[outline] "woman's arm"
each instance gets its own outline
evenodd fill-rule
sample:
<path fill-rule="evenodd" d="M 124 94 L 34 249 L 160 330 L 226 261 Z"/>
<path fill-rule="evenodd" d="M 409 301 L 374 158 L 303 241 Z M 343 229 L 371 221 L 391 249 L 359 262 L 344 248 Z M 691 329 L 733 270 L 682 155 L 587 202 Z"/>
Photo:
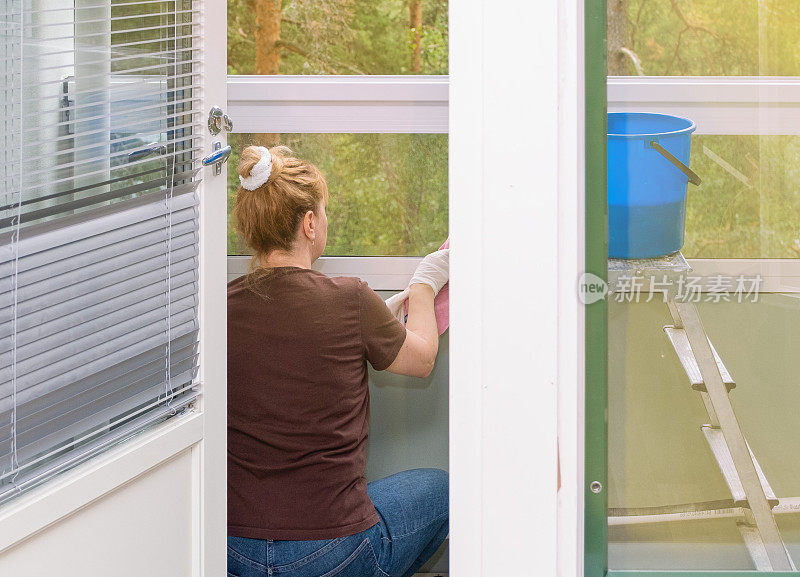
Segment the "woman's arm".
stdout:
<path fill-rule="evenodd" d="M 406 338 L 396 358 L 386 370 L 393 373 L 417 377 L 425 377 L 429 376 L 433 368 L 438 351 L 439 338 L 434 311 L 434 289 L 427 284 L 416 283 L 409 286 L 409 307 L 406 325 Z"/>

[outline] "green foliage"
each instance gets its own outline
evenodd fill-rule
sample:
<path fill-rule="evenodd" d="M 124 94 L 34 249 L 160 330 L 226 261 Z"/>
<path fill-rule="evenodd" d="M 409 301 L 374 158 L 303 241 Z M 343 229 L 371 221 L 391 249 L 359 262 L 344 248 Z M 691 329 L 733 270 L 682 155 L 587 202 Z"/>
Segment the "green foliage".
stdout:
<path fill-rule="evenodd" d="M 233 206 L 238 185 L 237 165 L 239 150 L 250 144 L 272 145 L 279 143 L 287 145 L 300 157 L 316 164 L 326 176 L 330 194 L 327 210 L 329 221 L 328 255 L 423 255 L 437 249 L 448 235 L 448 200 L 447 189 L 448 167 L 448 141 L 446 135 L 422 134 L 292 134 L 269 138 L 263 135 L 235 134 L 230 137 L 233 152 L 228 162 L 228 215 Z M 239 243 L 235 231 L 229 225 L 228 254 L 245 254 L 248 250 Z"/>
<path fill-rule="evenodd" d="M 800 150 L 800 138 L 792 136 L 695 136 L 693 140 L 692 165 L 704 180 L 700 188 L 690 186 L 687 207 L 685 256 L 701 258 L 800 258 Z"/>
<path fill-rule="evenodd" d="M 629 0 L 627 7 L 627 38 L 623 43 L 639 56 L 645 75 L 687 75 L 706 76 L 723 75 L 766 75 L 785 76 L 800 75 L 800 3 L 794 0 L 652 0 Z"/>
<path fill-rule="evenodd" d="M 281 74 L 409 74 L 412 49 L 409 22 L 408 0 L 282 0 L 281 40 L 288 46 L 281 49 Z M 230 74 L 253 74 L 255 69 L 255 4 L 253 0 L 228 0 L 228 70 Z M 444 0 L 423 0 L 422 56 L 422 74 L 448 74 L 448 2 Z"/>

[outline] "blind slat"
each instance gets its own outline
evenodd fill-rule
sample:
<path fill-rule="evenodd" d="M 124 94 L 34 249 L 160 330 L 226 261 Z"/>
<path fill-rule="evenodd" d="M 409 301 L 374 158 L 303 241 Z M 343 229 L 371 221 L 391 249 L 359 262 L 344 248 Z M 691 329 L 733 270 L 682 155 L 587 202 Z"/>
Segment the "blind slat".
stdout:
<path fill-rule="evenodd" d="M 164 346 L 148 352 L 148 356 L 142 356 L 139 363 L 117 371 L 112 378 L 94 378 L 80 381 L 43 395 L 28 396 L 25 401 L 18 398 L 17 406 L 18 430 L 28 430 L 40 423 L 48 421 L 54 415 L 61 414 L 80 404 L 74 400 L 80 398 L 88 399 L 92 396 L 101 397 L 100 391 L 118 390 L 127 383 L 161 372 L 163 385 L 166 365 L 169 361 L 171 367 L 197 357 L 199 346 L 196 333 L 171 342 L 169 354 Z M 11 398 L 0 399 L 0 414 L 8 414 L 11 410 Z M 0 438 L 9 438 L 8 434 L 3 433 Z M 5 417 L 0 417 L 2 423 Z M 10 430 L 2 429 L 8 433 Z"/>
<path fill-rule="evenodd" d="M 126 334 L 131 330 L 135 330 L 144 323 L 150 324 L 167 318 L 167 314 L 175 315 L 197 307 L 197 299 L 194 287 L 188 287 L 188 290 L 177 290 L 175 294 L 164 294 L 132 304 L 126 307 L 92 319 L 87 319 L 55 332 L 49 332 L 44 328 L 17 334 L 16 348 L 11 337 L 0 341 L 0 347 L 6 348 L 5 352 L 0 353 L 0 379 L 4 369 L 16 361 L 18 377 L 28 370 L 34 370 L 43 365 L 50 365 L 73 355 L 76 351 L 89 349 Z"/>
<path fill-rule="evenodd" d="M 26 199 L 19 205 L 7 205 L 6 218 L 0 220 L 7 228 L 16 223 L 14 216 L 20 210 L 22 225 L 26 227 L 37 220 L 47 218 L 48 223 L 55 216 L 62 217 L 83 212 L 78 210 L 96 205 L 105 206 L 111 201 L 115 202 L 158 192 L 162 192 L 173 183 L 176 195 L 191 192 L 196 188 L 196 182 L 190 182 L 192 173 L 199 173 L 199 168 L 190 169 L 189 160 L 170 160 L 169 164 L 181 165 L 184 169 L 171 176 L 168 172 L 169 167 L 161 166 L 154 171 L 149 180 L 134 179 L 135 184 L 128 184 L 124 181 L 117 181 L 115 187 L 100 183 L 90 186 L 75 188 L 66 188 L 52 195 L 46 200 Z M 82 176 L 73 181 L 82 181 Z M 155 166 L 152 162 L 148 166 Z"/>
<path fill-rule="evenodd" d="M 146 83 L 142 82 L 137 85 L 137 89 L 133 91 L 130 84 L 110 85 L 108 91 L 126 89 L 136 96 L 136 100 L 156 100 L 168 103 L 169 99 L 179 103 L 183 97 L 179 94 L 194 86 L 185 86 L 169 87 L 166 82 L 155 83 L 151 82 Z M 53 108 L 42 108 L 32 113 L 25 114 L 24 119 L 30 119 L 47 113 L 60 113 L 72 115 L 86 111 L 96 109 L 100 107 L 97 102 L 81 102 L 86 99 L 78 99 L 72 98 L 69 105 L 65 106 L 63 100 L 56 102 Z M 114 102 L 117 110 L 127 110 L 121 107 L 128 103 L 125 101 Z M 175 83 L 186 75 L 170 77 L 170 84 Z M 73 91 L 69 94 L 74 97 L 77 93 Z M 187 99 L 193 102 L 197 99 Z M 146 86 L 149 90 L 143 90 Z M 136 106 L 135 103 L 128 106 Z"/>
<path fill-rule="evenodd" d="M 193 262 L 184 261 L 188 263 L 180 268 L 189 269 L 184 272 L 175 272 L 179 265 L 174 265 L 168 273 L 165 268 L 160 276 L 157 271 L 137 278 L 142 286 L 137 286 L 132 283 L 124 288 L 117 288 L 117 294 L 109 299 L 103 295 L 95 295 L 81 302 L 79 298 L 45 309 L 37 309 L 31 314 L 16 317 L 17 343 L 24 344 L 28 338 L 24 333 L 36 329 L 45 334 L 51 334 L 63 330 L 80 322 L 85 322 L 114 312 L 153 297 L 165 294 L 169 291 L 177 295 L 185 291 L 195 291 L 190 285 L 196 285 L 197 277 Z M 0 353 L 10 349 L 12 330 L 10 326 L 0 325 Z M 139 280 L 150 275 L 153 277 L 144 280 Z M 114 288 L 127 283 L 118 283 Z"/>
<path fill-rule="evenodd" d="M 174 94 L 184 89 L 174 89 L 170 91 L 173 97 L 171 101 L 166 100 L 167 92 L 163 91 L 150 94 L 137 94 L 137 99 L 125 107 L 116 107 L 113 112 L 93 115 L 88 111 L 86 116 L 80 115 L 81 122 L 122 116 L 134 113 L 140 113 L 148 110 L 157 111 L 167 107 L 172 108 L 200 103 L 201 99 L 197 97 L 174 98 Z M 96 104 L 89 104 L 63 106 L 52 110 L 40 111 L 36 114 L 48 113 L 46 112 L 64 114 L 83 113 L 87 110 L 95 110 L 99 108 Z M 57 127 L 69 127 L 75 124 L 76 119 L 69 119 L 50 125 Z M 141 101 L 151 102 L 146 106 L 140 106 Z M 80 150 L 83 148 L 74 148 L 70 150 Z"/>
<path fill-rule="evenodd" d="M 18 392 L 41 382 L 48 391 L 64 386 L 75 380 L 83 378 L 93 373 L 107 368 L 127 358 L 138 354 L 156 346 L 163 346 L 167 343 L 166 332 L 167 324 L 166 319 L 152 326 L 140 328 L 135 334 L 129 334 L 104 348 L 111 353 L 101 356 L 83 355 L 83 363 L 77 363 L 73 360 L 63 363 L 58 366 L 41 367 L 16 379 L 16 386 Z M 172 320 L 171 332 L 174 338 L 187 334 L 198 329 L 196 315 L 189 311 L 175 316 Z M 0 372 L 0 397 L 11 395 L 13 388 L 11 371 L 7 369 Z M 99 348 L 91 352 L 96 355 L 102 352 Z M 179 324 L 179 320 L 187 318 L 191 319 Z"/>
<path fill-rule="evenodd" d="M 156 92 L 169 93 L 198 88 L 200 76 L 196 71 L 181 71 L 170 76 L 121 75 L 111 80 L 109 84 L 100 88 L 91 86 L 77 89 L 70 89 L 68 93 L 59 92 L 59 97 L 69 96 L 74 101 L 82 101 L 79 107 L 90 108 L 106 105 L 117 106 L 125 100 L 124 95 L 141 96 Z M 24 98 L 19 93 L 19 87 L 14 87 L 16 94 L 10 91 L 11 86 L 7 86 L 4 92 L 13 94 L 15 99 L 11 103 L 20 104 Z M 56 111 L 69 111 L 68 107 L 59 106 Z M 61 81 L 68 85 L 74 81 L 68 78 Z M 107 101 L 96 100 L 101 96 L 108 96 Z M 187 82 L 187 79 L 196 79 L 197 81 Z M 26 118 L 23 111 L 22 118 Z"/>
<path fill-rule="evenodd" d="M 167 67 L 186 66 L 198 64 L 202 61 L 198 59 L 178 63 L 174 62 L 167 62 L 134 68 L 130 68 L 123 71 L 125 74 L 149 72 L 152 75 L 157 76 L 164 81 L 168 81 L 171 75 L 167 74 L 155 73 L 156 70 Z M 42 89 L 52 85 L 59 86 L 63 85 L 64 81 L 62 78 L 57 80 L 47 81 L 29 84 L 22 84 L 21 87 L 24 90 L 30 88 Z M 95 74 L 88 74 L 82 75 L 82 79 L 87 80 L 98 80 L 106 77 L 107 73 L 99 73 Z"/>
<path fill-rule="evenodd" d="M 55 12 L 74 12 L 84 10 L 94 10 L 108 8 L 109 4 L 107 3 L 99 3 L 95 5 L 82 5 L 78 6 L 74 5 L 55 8 L 43 8 L 35 10 L 37 14 L 45 14 Z M 114 8 L 151 5 L 156 4 L 169 4 L 174 0 L 138 0 L 138 1 L 123 3 L 114 2 Z M 8 12 L 9 16 L 20 16 L 20 13 Z"/>
<path fill-rule="evenodd" d="M 120 198 L 138 192 L 148 190 L 153 187 L 151 183 L 143 183 L 128 187 L 97 194 L 76 200 L 67 201 L 53 206 L 37 210 L 33 210 L 22 213 L 21 224 L 73 211 Z M 194 191 L 199 184 L 199 180 L 175 187 L 176 194 L 181 194 Z M 0 229 L 9 227 L 16 222 L 16 216 L 0 219 Z"/>
<path fill-rule="evenodd" d="M 170 255 L 169 263 L 173 263 L 196 257 L 198 253 L 197 233 L 193 232 L 173 240 L 173 246 L 149 246 L 133 252 L 119 255 L 114 258 L 30 284 L 19 289 L 14 293 L 13 289 L 0 294 L 0 307 L 9 307 L 36 297 L 45 296 L 54 304 L 84 293 L 93 284 L 92 280 L 98 278 L 111 284 L 116 279 L 139 275 L 167 265 L 166 254 Z M 6 279 L 13 286 L 13 279 Z"/>
<path fill-rule="evenodd" d="M 167 356 L 167 349 L 163 346 L 157 346 L 134 355 L 122 361 L 79 379 L 77 379 L 62 387 L 50 387 L 45 383 L 40 383 L 19 391 L 16 396 L 18 407 L 25 407 L 24 411 L 31 412 L 37 411 L 40 405 L 45 407 L 53 404 L 49 399 L 68 399 L 76 394 L 105 384 L 112 381 L 129 378 L 134 373 L 147 370 L 154 363 L 165 363 Z M 171 341 L 169 349 L 170 354 L 177 354 L 196 345 L 198 334 L 192 331 L 175 338 Z M 0 396 L 0 412 L 10 412 L 12 404 L 12 395 Z"/>
<path fill-rule="evenodd" d="M 74 152 L 84 152 L 95 149 L 99 149 L 98 154 L 101 158 L 95 156 L 85 159 L 64 162 L 54 167 L 48 167 L 35 170 L 26 171 L 28 178 L 32 178 L 40 175 L 49 176 L 55 172 L 62 172 L 67 169 L 79 169 L 83 166 L 99 162 L 124 164 L 127 159 L 126 167 L 131 164 L 130 158 L 132 154 L 136 157 L 136 153 L 142 153 L 155 145 L 166 149 L 168 144 L 173 147 L 173 152 L 169 153 L 165 150 L 164 154 L 152 153 L 146 160 L 160 161 L 167 165 L 175 155 L 185 154 L 188 146 L 196 137 L 190 134 L 172 140 L 168 143 L 157 141 L 148 143 L 141 143 L 141 135 L 118 139 L 114 139 L 78 148 L 59 151 L 58 156 L 70 155 L 75 156 Z M 119 146 L 120 142 L 131 140 L 135 138 L 141 144 L 123 148 Z M 24 167 L 41 164 L 41 158 L 34 157 L 25 163 Z M 80 178 L 83 173 L 77 170 L 71 178 Z M 112 153 L 108 152 L 112 147 L 117 148 L 117 152 Z M 163 132 L 167 131 L 169 127 L 163 127 Z"/>
<path fill-rule="evenodd" d="M 136 29 L 106 32 L 88 33 L 82 34 L 80 37 L 83 42 L 89 44 L 85 42 L 90 39 L 106 39 L 110 34 L 113 44 L 113 37 L 116 35 L 152 31 L 156 31 L 164 29 L 169 33 L 175 26 L 174 24 L 169 26 L 164 26 L 144 27 Z M 60 36 L 56 37 L 37 38 L 37 46 L 47 42 L 62 42 L 66 40 L 71 40 L 75 36 Z M 178 27 L 199 27 L 199 23 L 195 22 L 178 23 Z"/>
<path fill-rule="evenodd" d="M 109 273 L 110 278 L 99 279 L 95 282 L 85 284 L 77 289 L 58 295 L 63 299 L 56 303 L 51 292 L 18 304 L 16 318 L 17 330 L 24 330 L 55 317 L 68 316 L 94 306 L 101 306 L 107 300 L 123 297 L 149 286 L 160 286 L 169 279 L 173 287 L 197 281 L 197 254 L 190 258 L 178 261 L 172 260 L 169 271 L 164 267 L 154 267 L 150 270 L 140 274 L 138 268 L 131 273 L 131 267 Z M 13 305 L 0 309 L 0 321 L 7 325 L 4 329 L 3 336 L 13 333 L 10 321 L 14 316 Z"/>
<path fill-rule="evenodd" d="M 126 169 L 135 166 L 137 170 L 147 167 L 156 168 L 164 177 L 131 185 L 119 187 L 107 192 L 95 192 L 92 198 L 107 195 L 100 200 L 109 200 L 130 194 L 144 192 L 163 184 L 168 183 L 171 178 L 165 173 L 167 167 L 162 159 L 148 159 L 142 161 L 132 162 L 125 166 L 121 165 L 60 179 L 52 179 L 51 184 L 65 185 L 58 194 L 54 194 L 51 198 L 60 198 L 63 205 L 75 201 L 63 199 L 65 195 L 81 192 L 85 194 L 80 197 L 85 200 L 91 197 L 85 193 L 98 189 L 106 190 L 108 180 L 102 180 L 95 178 L 92 184 L 76 186 L 78 182 L 85 182 L 89 176 L 109 175 L 113 173 L 120 174 L 126 174 Z M 39 203 L 27 196 L 22 203 L 24 215 L 39 210 L 34 208 Z M 188 167 L 176 174 L 175 179 L 187 180 Z M 176 157 L 197 152 L 198 149 L 189 149 L 174 155 Z M 182 160 L 175 160 L 175 164 L 188 166 L 190 162 Z M 10 211 L 17 211 L 15 205 L 7 204 Z M 36 184 L 30 188 L 48 186 Z M 12 219 L 8 218 L 2 222 L 12 222 Z M 119 182 L 115 176 L 112 180 Z M 67 209 L 73 210 L 74 206 Z M 187 191 L 182 189 L 180 193 Z M 47 214 L 43 216 L 51 216 Z"/>
<path fill-rule="evenodd" d="M 88 193 L 96 188 L 109 187 L 121 192 L 123 196 L 131 196 L 132 198 L 115 203 L 127 202 L 133 198 L 139 198 L 152 194 L 154 189 L 162 191 L 168 179 L 163 166 L 156 168 L 84 186 L 72 188 L 66 188 L 49 195 L 43 195 L 41 200 L 23 195 L 22 198 L 11 199 L 15 204 L 8 204 L 0 209 L 6 211 L 15 211 L 20 210 L 24 213 L 35 210 L 35 206 L 41 202 L 60 199 L 64 202 L 63 197 L 72 194 Z M 199 168 L 192 169 L 186 168 L 175 173 L 171 178 L 177 184 L 184 184 L 199 172 Z M 138 184 L 132 185 L 122 184 L 127 180 L 132 180 Z M 183 189 L 178 190 L 174 189 L 174 195 L 181 195 Z M 91 212 L 101 209 L 104 205 L 94 208 Z M 156 173 L 160 173 L 159 178 L 152 178 Z M 150 177 L 152 180 L 144 180 L 140 177 Z M 83 211 L 75 214 L 84 214 L 91 211 Z M 29 226 L 22 230 L 29 230 L 33 227 Z M 69 218 L 70 215 L 62 217 L 62 219 Z M 182 161 L 181 165 L 189 164 Z M 0 238 L 5 236 L 0 232 Z M 46 222 L 53 222 L 51 219 Z"/>
<path fill-rule="evenodd" d="M 174 215 L 183 210 L 197 205 L 198 201 L 196 195 L 175 193 L 168 199 L 163 192 L 159 194 L 151 194 L 99 207 L 92 210 L 65 217 L 61 219 L 38 224 L 19 231 L 16 249 L 10 245 L 16 234 L 12 232 L 0 233 L 0 263 L 17 258 L 22 258 L 60 246 L 119 229 L 123 229 L 133 224 L 165 216 L 171 211 Z M 86 227 L 91 222 L 91 228 Z"/>
<path fill-rule="evenodd" d="M 159 241 L 170 234 L 164 227 L 162 220 L 169 217 L 165 207 L 164 213 L 130 225 L 108 231 L 102 231 L 79 242 L 67 237 L 54 242 L 53 248 L 34 252 L 18 251 L 16 272 L 24 272 L 50 264 L 53 271 L 58 270 L 63 272 L 80 266 L 70 267 L 65 260 L 92 252 L 97 258 L 105 258 L 105 253 L 99 253 L 94 251 L 112 248 L 117 243 L 134 241 L 128 245 L 131 249 L 137 249 L 151 243 L 152 234 L 157 232 Z M 197 216 L 196 207 L 192 207 L 174 210 L 170 216 L 175 237 L 194 230 L 194 220 Z M 0 276 L 13 274 L 15 269 L 12 262 L 0 262 Z M 54 275 L 51 273 L 43 273 L 40 278 L 46 278 Z"/>
<path fill-rule="evenodd" d="M 40 399 L 33 408 L 19 404 L 16 430 L 19 448 L 30 447 L 34 454 L 39 454 L 43 450 L 34 448 L 43 437 L 58 432 L 65 436 L 53 444 L 57 444 L 69 438 L 83 433 L 107 420 L 107 417 L 94 418 L 87 427 L 85 421 L 100 409 L 116 403 L 111 401 L 114 395 L 118 399 L 147 389 L 158 388 L 158 393 L 150 398 L 166 394 L 167 389 L 165 385 L 166 357 L 160 361 L 138 369 L 135 374 L 129 373 L 121 377 L 81 391 L 74 390 L 70 396 L 49 404 L 50 399 Z M 193 379 L 184 380 L 181 376 L 193 370 L 197 357 L 197 347 L 181 351 L 182 356 L 171 360 L 170 367 L 172 388 L 180 388 Z M 12 435 L 10 424 L 0 428 L 0 459 L 5 456 L 9 448 Z M 142 401 L 129 402 L 124 412 L 142 404 Z"/>
<path fill-rule="evenodd" d="M 183 61 L 173 59 L 178 55 L 184 52 L 191 55 L 194 51 L 193 47 L 189 46 L 158 52 L 153 52 L 144 54 L 140 53 L 129 54 L 123 51 L 114 52 L 110 52 L 109 55 L 94 61 L 82 61 L 78 63 L 66 64 L 62 63 L 51 66 L 41 67 L 39 72 L 46 72 L 52 70 L 56 70 L 64 73 L 68 70 L 73 69 L 77 66 L 96 66 L 110 64 L 112 65 L 115 73 L 123 73 L 128 71 L 120 64 L 130 60 L 139 60 L 150 59 L 157 60 L 161 59 L 179 66 L 183 64 Z"/>
<path fill-rule="evenodd" d="M 116 326 L 101 328 L 97 331 L 74 342 L 64 342 L 60 346 L 33 356 L 18 359 L 16 363 L 16 382 L 23 385 L 34 380 L 47 380 L 72 371 L 84 363 L 100 357 L 113 357 L 118 349 L 125 348 L 142 340 L 164 334 L 164 338 L 173 325 L 178 326 L 192 321 L 196 316 L 192 300 L 175 307 L 177 311 L 167 317 L 167 310 L 155 310 L 141 316 L 140 322 L 121 323 Z M 0 369 L 0 383 L 10 383 L 15 376 L 12 366 L 5 366 Z"/>
<path fill-rule="evenodd" d="M 34 150 L 28 152 L 25 167 L 30 181 L 32 176 L 56 172 L 63 173 L 65 169 L 72 168 L 102 159 L 106 163 L 120 163 L 131 160 L 130 155 L 147 151 L 152 154 L 151 158 L 165 157 L 170 150 L 174 153 L 182 151 L 189 147 L 186 141 L 191 138 L 191 131 L 187 130 L 168 141 L 160 140 L 164 133 L 174 133 L 175 131 L 168 123 L 152 126 L 155 132 L 145 129 L 128 133 L 123 125 L 119 130 L 112 128 L 107 131 L 110 136 L 96 139 L 92 143 L 61 147 L 55 154 L 38 153 Z M 96 120 L 104 120 L 109 119 L 113 122 L 118 122 L 121 118 L 140 115 L 136 110 L 108 117 L 101 117 L 85 120 L 92 123 Z M 188 111 L 175 109 L 174 114 L 176 118 L 192 116 Z M 40 168 L 42 164 L 55 159 L 59 164 Z M 147 107 L 147 109 L 166 108 L 163 104 Z M 158 145 L 162 151 L 150 150 Z M 78 123 L 70 122 L 71 127 Z M 95 151 L 92 155 L 89 151 Z"/>
<path fill-rule="evenodd" d="M 129 20 L 141 20 L 149 18 L 179 15 L 195 15 L 199 14 L 199 8 L 194 9 L 155 13 L 145 13 L 140 15 L 126 16 L 112 16 L 109 18 L 101 18 L 85 19 L 81 20 L 81 25 L 98 24 L 109 22 L 119 22 Z M 61 27 L 74 23 L 74 16 L 70 15 L 71 17 L 69 22 L 54 22 L 50 21 L 39 24 L 32 24 L 25 27 L 29 30 L 39 30 L 49 27 Z M 163 23 L 158 27 L 170 27 L 175 25 L 174 21 L 173 23 Z M 111 9 L 110 4 L 99 8 L 100 9 Z M 126 29 L 118 29 L 114 32 L 126 32 Z M 190 22 L 179 22 L 178 25 L 190 24 Z"/>
<path fill-rule="evenodd" d="M 26 434 L 20 433 L 22 444 L 18 445 L 18 458 L 25 460 L 34 458 L 54 446 L 58 446 L 71 438 L 84 434 L 112 419 L 145 403 L 154 401 L 166 391 L 161 383 L 156 384 L 139 392 L 133 384 L 105 398 L 96 400 L 93 406 L 88 406 L 89 412 L 76 410 L 74 414 L 68 413 L 50 423 L 46 423 Z M 176 386 L 184 386 L 190 383 L 196 374 L 196 370 L 192 367 L 175 377 Z M 103 401 L 112 402 L 118 398 L 118 402 L 105 406 Z M 57 428 L 61 423 L 67 423 L 63 428 Z M 164 379 L 163 370 L 159 378 Z"/>
<path fill-rule="evenodd" d="M 77 136 L 82 138 L 93 136 L 111 134 L 112 128 L 118 133 L 125 131 L 132 133 L 142 132 L 152 126 L 154 122 L 159 122 L 158 127 L 167 130 L 175 130 L 174 126 L 169 124 L 170 121 L 176 121 L 186 117 L 199 117 L 200 111 L 187 109 L 151 118 L 144 118 L 129 122 L 123 125 L 114 127 L 104 126 L 90 130 L 81 130 Z M 63 126 L 73 127 L 81 123 L 80 118 L 73 121 L 50 124 L 46 126 L 38 126 L 27 129 L 27 134 L 34 138 L 40 133 L 52 132 L 54 127 Z M 52 144 L 76 140 L 76 134 L 71 133 L 58 136 L 48 142 Z M 36 146 L 40 146 L 41 142 L 28 142 L 22 146 L 26 149 Z M 188 124 L 182 123 L 187 127 L 198 126 L 194 121 Z M 147 125 L 143 128 L 133 129 L 142 125 Z M 111 113 L 104 115 L 110 117 Z M 15 133 L 8 136 L 16 136 Z"/>

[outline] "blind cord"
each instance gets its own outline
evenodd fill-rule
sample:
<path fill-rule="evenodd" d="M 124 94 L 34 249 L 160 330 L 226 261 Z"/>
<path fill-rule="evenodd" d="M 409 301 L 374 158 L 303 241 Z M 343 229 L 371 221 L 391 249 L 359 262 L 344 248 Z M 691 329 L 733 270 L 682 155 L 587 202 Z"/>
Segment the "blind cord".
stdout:
<path fill-rule="evenodd" d="M 174 168 L 174 154 L 167 161 L 168 171 L 166 184 L 167 188 L 166 194 L 168 227 L 166 275 L 167 279 L 166 293 L 167 299 L 167 327 L 166 354 L 165 397 L 167 401 L 167 407 L 171 408 L 171 414 L 174 416 L 176 412 L 171 405 L 173 398 L 171 383 L 171 351 L 172 347 L 171 328 L 171 283 L 172 279 L 171 274 L 172 244 L 173 212 Z"/>
<path fill-rule="evenodd" d="M 171 275 L 173 212 L 173 199 L 175 172 L 175 156 L 177 152 L 176 134 L 172 134 L 174 147 L 172 153 L 167 161 L 168 168 L 167 177 L 167 192 L 166 196 L 167 202 L 168 229 L 167 270 L 167 307 L 166 382 L 167 406 L 170 410 L 171 415 L 175 415 L 176 411 L 172 406 L 173 396 L 171 382 L 171 351 L 172 347 L 171 328 Z M 172 65 L 172 75 L 174 79 L 177 75 L 178 43 L 178 8 L 177 0 L 174 5 L 175 13 L 173 20 Z M 177 99 L 177 91 L 173 91 L 173 99 Z M 165 97 L 169 100 L 169 92 Z M 176 84 L 178 80 L 173 80 Z"/>
<path fill-rule="evenodd" d="M 11 483 L 18 491 L 22 490 L 16 483 L 19 472 L 18 440 L 17 429 L 18 412 L 17 399 L 17 376 L 18 368 L 17 363 L 18 349 L 17 345 L 18 339 L 18 301 L 19 247 L 21 220 L 22 198 L 24 171 L 22 167 L 22 148 L 20 145 L 19 180 L 18 199 L 14 221 L 12 240 L 14 247 L 13 293 L 12 345 L 12 405 L 11 426 L 12 458 L 11 467 L 15 472 L 11 479 Z M 24 38 L 25 6 L 23 1 L 20 7 L 21 12 L 20 29 L 20 53 L 19 62 L 23 63 L 24 51 Z M 20 133 L 24 128 L 24 91 L 20 88 Z M 20 87 L 22 83 L 20 69 Z"/>

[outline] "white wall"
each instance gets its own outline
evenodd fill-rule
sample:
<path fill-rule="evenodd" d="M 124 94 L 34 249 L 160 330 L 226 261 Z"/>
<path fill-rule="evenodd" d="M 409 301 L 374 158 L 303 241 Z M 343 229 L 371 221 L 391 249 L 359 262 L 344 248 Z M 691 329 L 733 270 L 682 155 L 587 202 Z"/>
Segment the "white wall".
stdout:
<path fill-rule="evenodd" d="M 48 575 L 63 577 L 110 576 L 119 577 L 176 577 L 192 575 L 192 528 L 194 471 L 191 449 L 186 449 L 178 455 L 6 551 L 0 558 L 0 575 L 19 577 L 42 577 Z"/>

